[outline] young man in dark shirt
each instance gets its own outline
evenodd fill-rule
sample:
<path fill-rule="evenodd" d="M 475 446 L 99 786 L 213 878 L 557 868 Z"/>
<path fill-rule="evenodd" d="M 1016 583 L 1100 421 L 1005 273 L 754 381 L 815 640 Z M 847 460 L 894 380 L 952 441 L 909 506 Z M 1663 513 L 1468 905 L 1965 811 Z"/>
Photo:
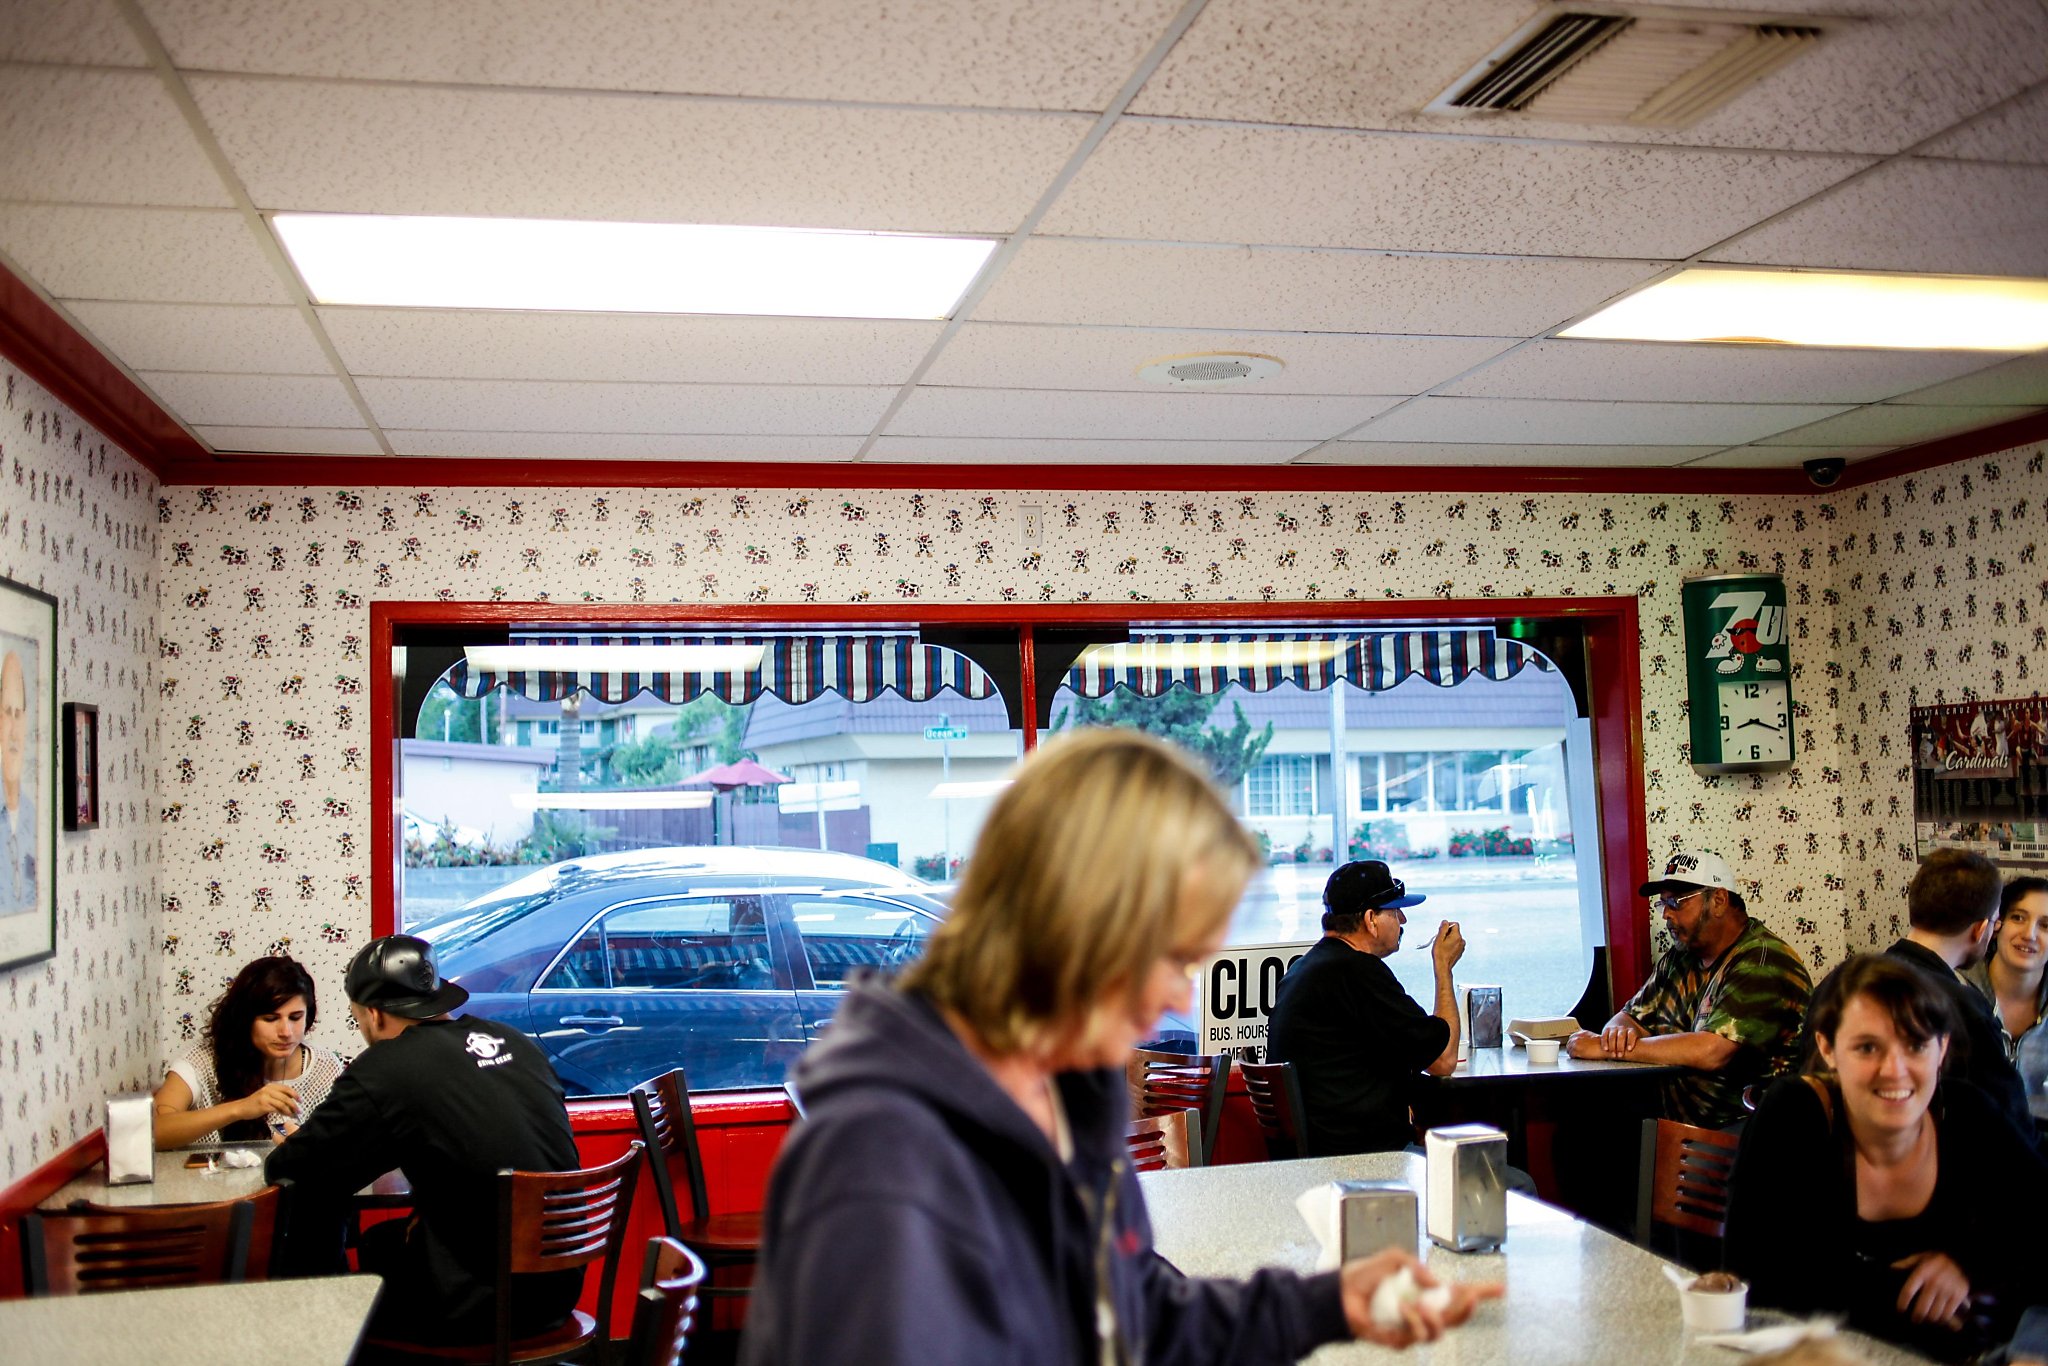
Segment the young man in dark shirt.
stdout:
<path fill-rule="evenodd" d="M 1359 861 L 1343 865 L 1331 875 L 1324 892 L 1323 938 L 1289 969 L 1280 984 L 1269 1023 L 1267 1055 L 1271 1062 L 1294 1062 L 1302 1090 L 1311 1155 L 1321 1156 L 1402 1149 L 1414 1141 L 1408 1091 L 1417 1074 L 1448 1075 L 1455 1069 L 1460 1025 L 1451 972 L 1466 947 L 1457 924 L 1445 921 L 1432 947 L 1435 982 L 1433 1014 L 1407 995 L 1383 960 L 1399 949 L 1406 918 L 1402 910 L 1426 899 L 1408 894 L 1382 861 Z"/>
<path fill-rule="evenodd" d="M 328 1220 L 363 1186 L 393 1169 L 403 1170 L 414 1194 L 414 1216 L 377 1225 L 366 1234 L 359 1252 L 363 1269 L 383 1276 L 385 1285 L 369 1327 L 370 1335 L 418 1343 L 469 1341 L 491 1333 L 498 1229 L 496 1174 L 502 1168 L 532 1171 L 573 1170 L 579 1163 L 559 1081 L 542 1052 L 520 1032 L 488 1019 L 450 1016 L 469 996 L 462 986 L 440 980 L 429 943 L 398 934 L 371 942 L 355 956 L 345 978 L 351 1013 L 370 1047 L 337 1079 L 328 1098 L 268 1156 L 266 1178 L 294 1180 L 294 1219 Z M 566 1321 L 581 1291 L 581 1270 L 523 1278 L 514 1310 L 514 1333 L 536 1333 Z"/>

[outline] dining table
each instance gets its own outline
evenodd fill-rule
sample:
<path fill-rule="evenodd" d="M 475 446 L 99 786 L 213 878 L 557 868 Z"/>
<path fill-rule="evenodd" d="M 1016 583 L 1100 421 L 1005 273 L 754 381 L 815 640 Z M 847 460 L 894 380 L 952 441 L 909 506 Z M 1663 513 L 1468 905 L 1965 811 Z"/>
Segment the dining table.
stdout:
<path fill-rule="evenodd" d="M 108 1209 L 210 1202 L 242 1198 L 260 1191 L 266 1184 L 260 1159 L 274 1146 L 266 1140 L 155 1152 L 152 1181 L 110 1184 L 104 1159 L 39 1201 L 39 1209 L 64 1210 L 85 1206 Z M 411 1190 L 402 1172 L 394 1171 L 382 1175 L 358 1193 L 353 1202 L 358 1209 L 399 1208 L 411 1205 Z M 256 1159 L 248 1165 L 229 1165 L 231 1151 Z M 209 1165 L 196 1167 L 189 1164 L 195 1157 L 207 1160 Z"/>
<path fill-rule="evenodd" d="M 1399 1353 L 1366 1343 L 1331 1344 L 1305 1359 L 1320 1366 L 1397 1360 L 1417 1366 L 1651 1366 L 1733 1366 L 1747 1359 L 1733 1349 L 1702 1342 L 1683 1325 L 1678 1292 L 1666 1273 L 1667 1260 L 1539 1200 L 1508 1191 L 1505 1240 L 1498 1252 L 1456 1253 L 1418 1236 L 1417 1254 L 1443 1282 L 1503 1282 L 1504 1297 L 1481 1305 L 1471 1320 L 1438 1342 Z M 1139 1176 L 1159 1253 L 1188 1276 L 1242 1278 L 1268 1266 L 1308 1273 L 1317 1269 L 1321 1247 L 1295 1206 L 1299 1195 L 1337 1180 L 1394 1181 L 1417 1193 L 1418 1231 L 1428 1228 L 1427 1158 L 1398 1152 L 1156 1171 Z M 1839 1332 L 1871 1366 L 1906 1366 L 1926 1359 L 1886 1343 L 1843 1329 Z M 1774 1311 L 1751 1309 L 1749 1329 L 1793 1322 Z"/>
<path fill-rule="evenodd" d="M 221 1362 L 289 1361 L 294 1366 L 344 1366 L 351 1359 L 382 1284 L 376 1276 L 351 1275 L 274 1281 L 258 1281 L 0 1301 L 0 1363 L 149 1362 L 153 1366 L 215 1366 Z"/>

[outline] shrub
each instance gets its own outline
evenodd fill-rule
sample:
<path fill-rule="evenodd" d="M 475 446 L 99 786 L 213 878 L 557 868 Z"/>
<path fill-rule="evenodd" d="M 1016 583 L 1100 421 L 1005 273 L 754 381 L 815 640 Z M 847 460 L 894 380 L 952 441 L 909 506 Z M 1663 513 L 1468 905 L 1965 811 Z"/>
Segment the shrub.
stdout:
<path fill-rule="evenodd" d="M 1496 827 L 1483 832 L 1467 831 L 1454 832 L 1449 840 L 1448 851 L 1451 857 L 1499 857 L 1530 856 L 1535 852 L 1534 843 L 1529 837 L 1512 837 L 1507 827 Z"/>
<path fill-rule="evenodd" d="M 913 872 L 917 877 L 930 881 L 945 881 L 947 876 L 947 859 L 942 852 L 915 857 L 913 864 Z"/>

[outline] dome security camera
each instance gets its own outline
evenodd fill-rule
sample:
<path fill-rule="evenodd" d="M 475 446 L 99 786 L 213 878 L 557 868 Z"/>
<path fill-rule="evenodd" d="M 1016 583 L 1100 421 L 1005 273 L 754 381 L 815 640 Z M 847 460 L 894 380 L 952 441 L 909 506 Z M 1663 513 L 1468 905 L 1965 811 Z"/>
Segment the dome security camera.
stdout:
<path fill-rule="evenodd" d="M 1846 461 L 1841 458 L 1818 458 L 1802 462 L 1804 471 L 1812 484 L 1820 488 L 1829 488 L 1838 482 L 1846 468 Z"/>

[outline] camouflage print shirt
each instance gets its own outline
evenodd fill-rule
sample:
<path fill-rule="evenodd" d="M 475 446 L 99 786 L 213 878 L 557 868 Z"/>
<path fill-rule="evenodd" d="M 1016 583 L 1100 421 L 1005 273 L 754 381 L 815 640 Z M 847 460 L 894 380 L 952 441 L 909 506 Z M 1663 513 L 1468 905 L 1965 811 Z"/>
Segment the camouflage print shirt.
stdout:
<path fill-rule="evenodd" d="M 1809 973 L 1793 948 L 1753 917 L 1741 935 L 1712 965 L 1702 964 L 1693 952 L 1679 945 L 1661 956 L 1650 978 L 1623 1009 L 1651 1035 L 1699 1032 L 1716 1034 L 1740 1045 L 1735 1058 L 1721 1071 L 1689 1071 L 1666 1086 L 1664 1104 L 1669 1118 L 1702 1127 L 1721 1128 L 1742 1116 L 1741 1093 L 1746 1085 L 1795 1069 L 1797 1048 L 1812 988 Z"/>

